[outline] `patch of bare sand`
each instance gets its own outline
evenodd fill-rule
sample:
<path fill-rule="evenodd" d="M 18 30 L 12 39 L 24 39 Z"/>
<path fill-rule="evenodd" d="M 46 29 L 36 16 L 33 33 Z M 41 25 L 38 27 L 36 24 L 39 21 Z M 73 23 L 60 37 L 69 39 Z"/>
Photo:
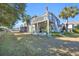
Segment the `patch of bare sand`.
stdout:
<path fill-rule="evenodd" d="M 14 35 L 23 35 L 32 34 L 30 33 L 25 33 L 15 32 Z"/>
<path fill-rule="evenodd" d="M 57 37 L 57 39 L 67 41 L 72 41 L 79 42 L 79 37 L 75 38 L 69 37 Z"/>
<path fill-rule="evenodd" d="M 17 32 L 13 32 L 14 34 L 17 38 L 17 40 L 21 40 L 22 39 L 24 35 L 28 35 L 32 33 L 23 32 L 25 33 Z"/>

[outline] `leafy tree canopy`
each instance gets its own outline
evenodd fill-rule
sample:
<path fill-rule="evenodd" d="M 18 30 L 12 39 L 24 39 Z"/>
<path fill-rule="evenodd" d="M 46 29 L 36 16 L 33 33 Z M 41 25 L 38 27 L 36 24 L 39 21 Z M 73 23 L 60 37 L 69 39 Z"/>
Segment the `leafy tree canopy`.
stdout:
<path fill-rule="evenodd" d="M 79 14 L 79 8 L 77 7 L 65 7 L 60 13 L 59 17 L 63 19 L 67 20 L 66 29 L 67 32 L 68 30 L 68 18 L 70 17 L 74 18 L 75 16 Z"/>
<path fill-rule="evenodd" d="M 11 4 L 13 3 L 6 4 L 8 3 L 3 4 L 5 3 L 1 3 L 0 6 L 0 25 L 6 26 L 10 27 L 10 26 L 14 25 L 14 24 L 18 18 L 19 20 L 20 18 L 20 16 L 24 13 L 26 4 L 19 3 L 15 3 Z"/>
<path fill-rule="evenodd" d="M 28 24 L 26 25 L 30 24 L 30 22 L 31 16 L 26 14 L 24 14 L 23 18 L 23 22 L 26 22 Z"/>
<path fill-rule="evenodd" d="M 79 15 L 79 8 L 77 7 L 65 7 L 60 13 L 59 17 L 64 19 L 68 19 L 70 17 L 74 18 L 78 13 Z"/>

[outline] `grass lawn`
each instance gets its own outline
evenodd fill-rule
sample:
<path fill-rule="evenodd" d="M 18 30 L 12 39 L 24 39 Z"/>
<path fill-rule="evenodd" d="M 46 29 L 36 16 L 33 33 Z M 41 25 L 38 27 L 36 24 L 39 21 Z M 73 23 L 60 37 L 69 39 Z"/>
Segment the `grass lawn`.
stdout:
<path fill-rule="evenodd" d="M 52 32 L 52 36 L 55 37 L 73 37 L 74 38 L 79 37 L 79 34 L 70 32 L 64 32 L 64 34 L 62 34 L 58 32 Z"/>
<path fill-rule="evenodd" d="M 8 33 L 0 32 L 0 55 L 4 56 L 2 55 L 16 56 L 29 56 L 27 55 L 31 56 L 35 55 L 33 56 L 44 56 L 48 55 L 46 56 L 53 55 L 57 56 L 60 55 L 78 55 L 79 57 L 79 42 L 74 42 L 76 41 L 73 42 L 61 40 L 57 39 L 53 37 L 42 36 L 30 35 L 24 35 L 16 36 L 12 33 Z"/>
<path fill-rule="evenodd" d="M 74 38 L 79 37 L 79 34 L 77 33 L 67 32 L 69 33 L 65 32 L 64 35 L 64 36 L 69 37 L 76 37 Z"/>

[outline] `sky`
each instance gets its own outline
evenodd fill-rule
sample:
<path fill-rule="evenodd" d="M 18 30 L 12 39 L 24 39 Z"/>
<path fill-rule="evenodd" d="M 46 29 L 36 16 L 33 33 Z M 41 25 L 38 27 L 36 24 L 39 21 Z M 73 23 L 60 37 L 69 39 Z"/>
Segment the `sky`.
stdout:
<path fill-rule="evenodd" d="M 31 17 L 35 15 L 39 16 L 45 13 L 45 8 L 48 7 L 48 11 L 51 12 L 56 16 L 57 16 L 61 23 L 65 22 L 65 20 L 61 19 L 58 17 L 63 8 L 69 6 L 77 6 L 79 9 L 79 4 L 75 3 L 28 3 L 26 8 L 26 12 L 25 13 L 31 16 Z M 74 18 L 69 18 L 69 21 L 79 21 L 79 15 L 78 15 Z M 18 21 L 18 23 L 14 26 L 16 27 L 20 27 L 20 26 L 22 23 L 22 21 Z"/>

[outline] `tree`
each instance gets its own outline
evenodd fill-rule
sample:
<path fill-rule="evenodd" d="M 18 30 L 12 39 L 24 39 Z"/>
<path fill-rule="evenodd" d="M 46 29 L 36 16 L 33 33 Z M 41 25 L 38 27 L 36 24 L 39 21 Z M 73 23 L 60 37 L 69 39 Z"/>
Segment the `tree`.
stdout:
<path fill-rule="evenodd" d="M 21 27 L 20 28 L 22 32 L 26 32 L 30 30 L 29 29 L 30 19 L 31 18 L 30 15 L 24 14 L 22 16 L 22 21 L 23 23 Z"/>
<path fill-rule="evenodd" d="M 10 4 L 12 3 L 9 4 L 5 3 L 6 4 L 2 3 L 0 5 L 0 25 L 7 26 L 8 27 L 13 26 L 17 19 L 20 19 L 20 14 L 21 16 L 24 12 L 25 10 L 25 6 L 27 5 L 20 3 L 19 4 L 17 3 Z"/>
<path fill-rule="evenodd" d="M 26 22 L 28 24 L 26 25 L 30 24 L 31 15 L 30 17 L 30 15 L 26 15 L 26 13 L 23 17 L 23 22 Z"/>
<path fill-rule="evenodd" d="M 74 18 L 78 13 L 79 15 L 79 8 L 75 7 L 65 7 L 61 12 L 59 16 L 61 18 L 65 19 L 67 21 L 66 26 L 66 31 L 68 31 L 68 18 L 70 17 Z"/>

